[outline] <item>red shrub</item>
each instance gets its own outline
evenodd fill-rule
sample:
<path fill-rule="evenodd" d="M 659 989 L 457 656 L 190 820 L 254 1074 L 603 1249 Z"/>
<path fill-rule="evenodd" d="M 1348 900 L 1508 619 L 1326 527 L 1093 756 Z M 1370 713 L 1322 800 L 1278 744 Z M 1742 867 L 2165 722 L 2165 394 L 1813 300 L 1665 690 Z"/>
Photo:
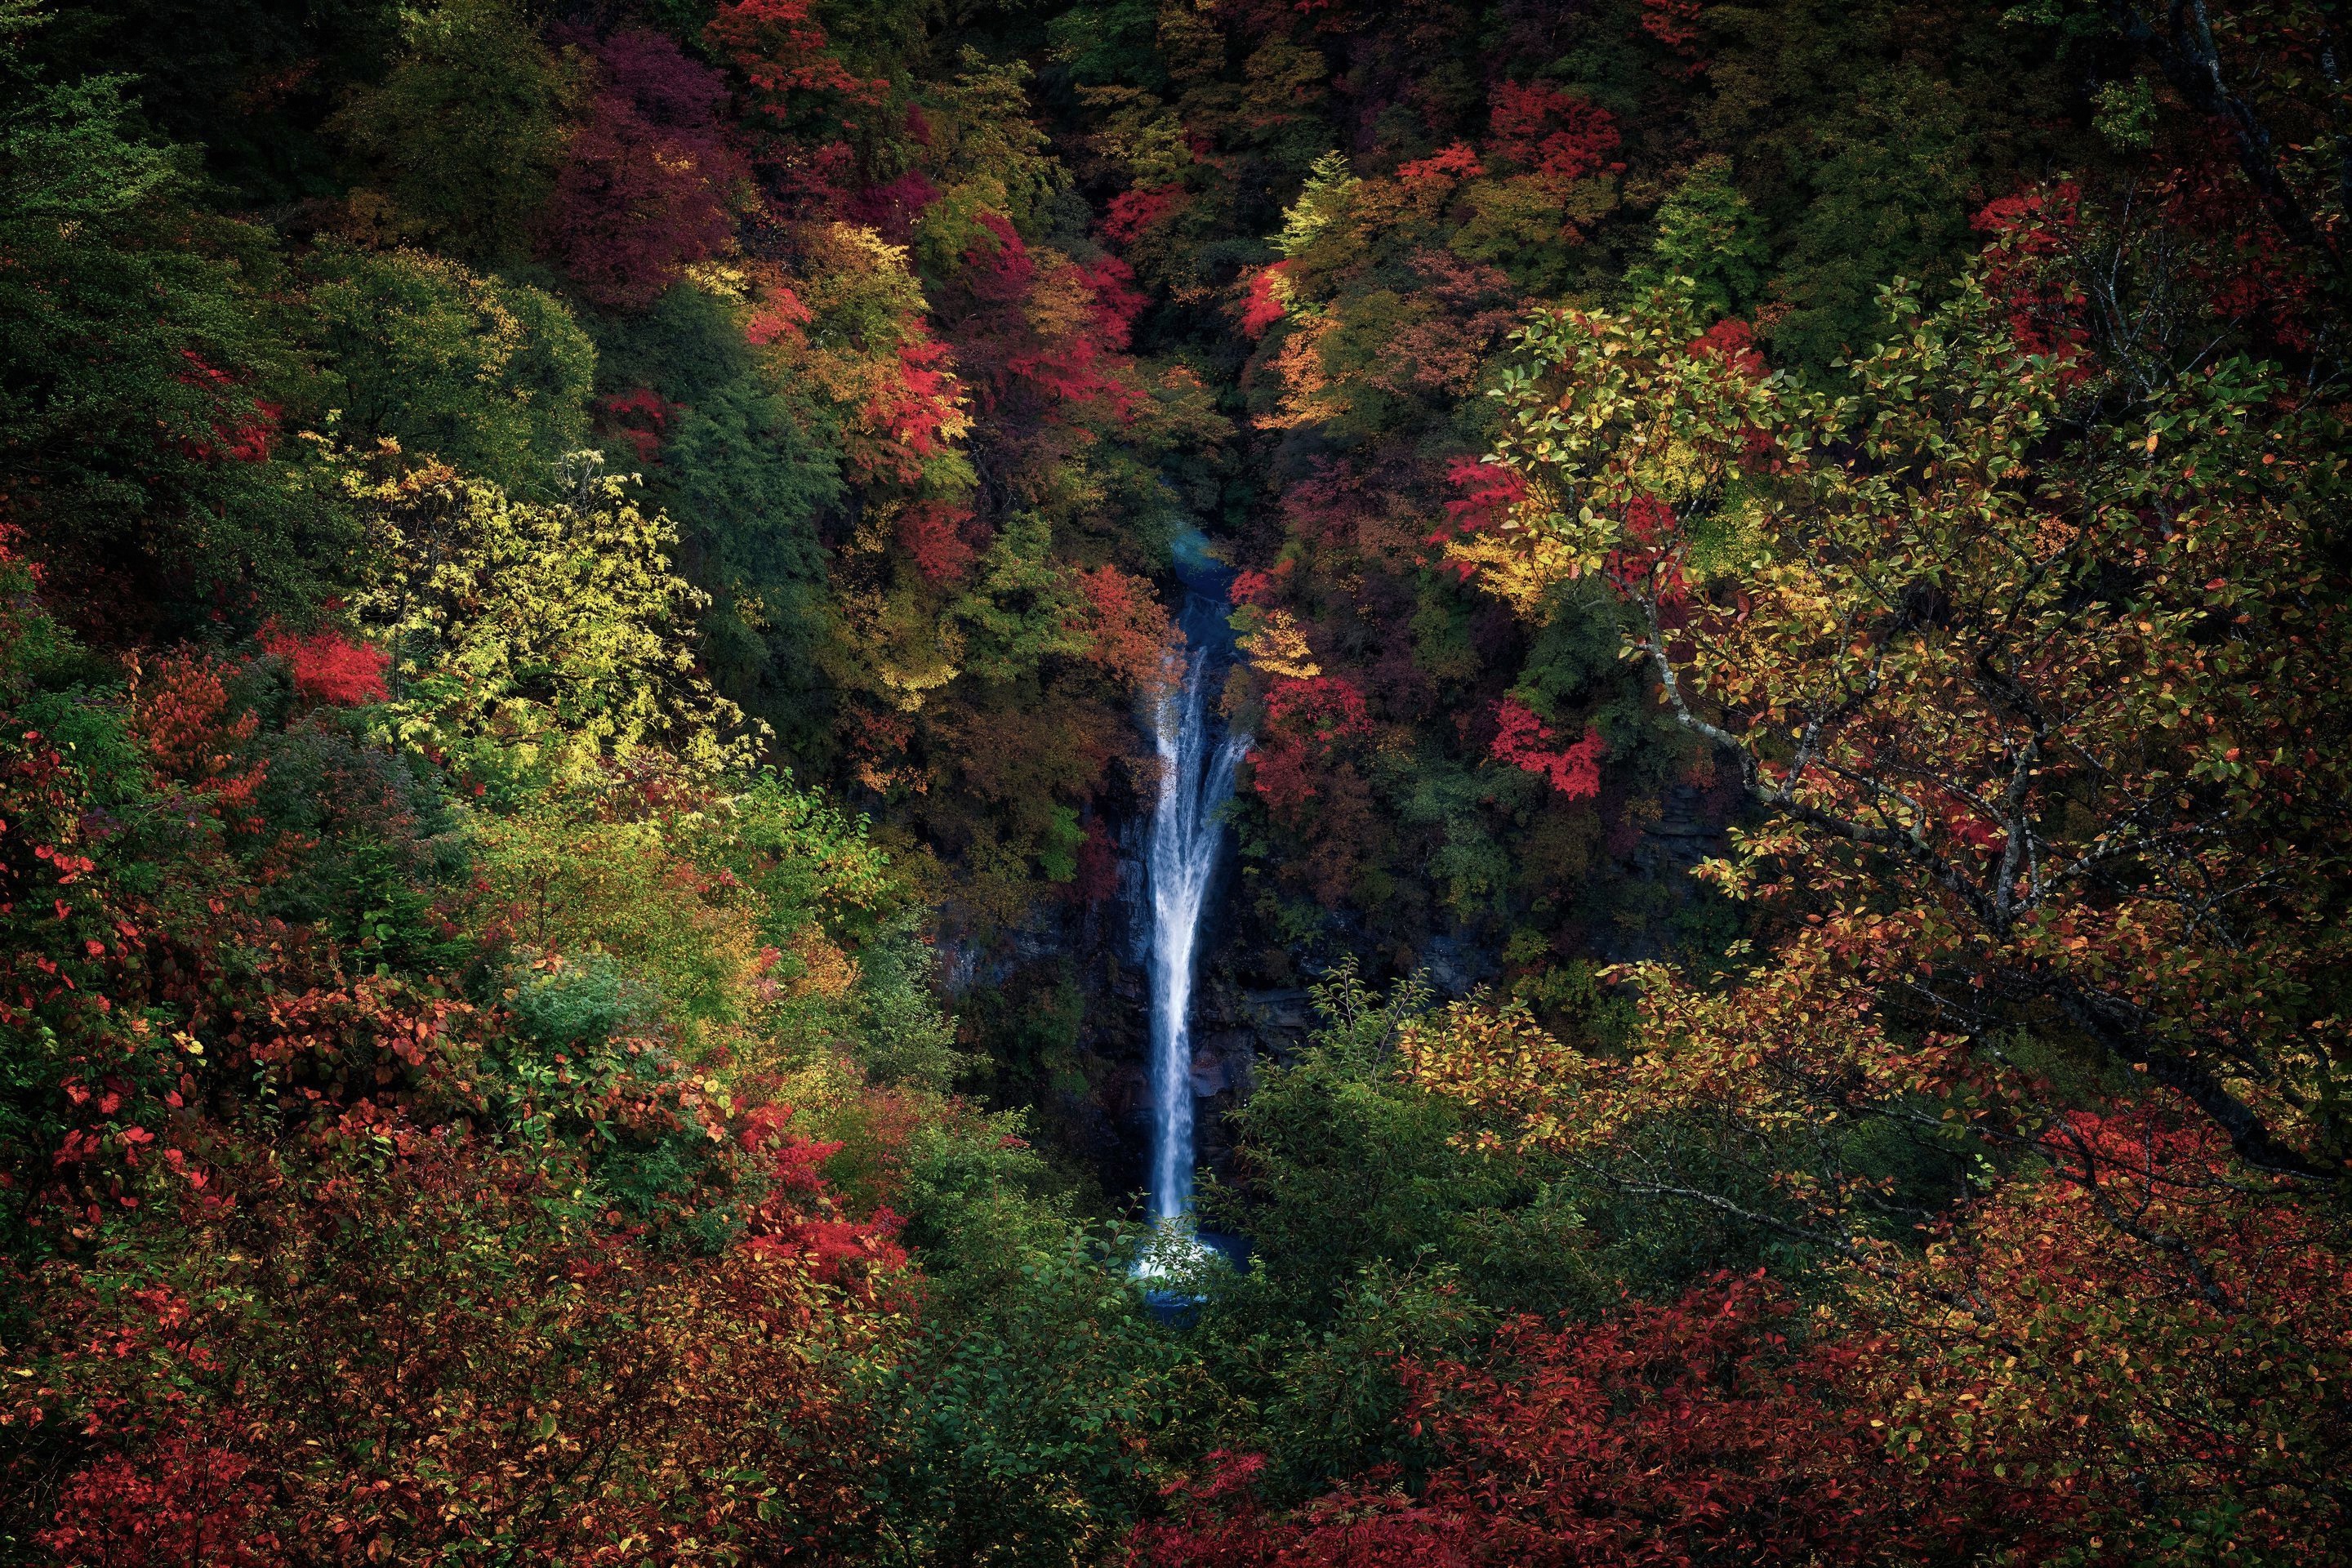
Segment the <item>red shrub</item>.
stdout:
<path fill-rule="evenodd" d="M 1562 749 L 1553 750 L 1558 736 L 1530 710 L 1507 697 L 1496 705 L 1499 729 L 1489 754 L 1525 772 L 1545 776 L 1553 787 L 1570 800 L 1591 799 L 1600 789 L 1598 764 L 1605 748 L 1598 729 L 1589 725 L 1583 739 Z"/>
<path fill-rule="evenodd" d="M 902 1221 L 886 1206 L 863 1218 L 847 1217 L 824 1175 L 824 1163 L 844 1148 L 843 1142 L 805 1140 L 784 1131 L 793 1112 L 789 1106 L 768 1105 L 751 1110 L 740 1138 L 747 1151 L 769 1150 L 770 1196 L 753 1212 L 743 1247 L 757 1257 L 793 1261 L 825 1283 L 851 1283 L 870 1289 L 907 1264 L 908 1255 L 897 1238 Z"/>
<path fill-rule="evenodd" d="M 893 180 L 863 189 L 847 197 L 843 205 L 843 215 L 852 222 L 874 229 L 894 243 L 904 244 L 910 240 L 916 223 L 940 195 L 937 186 L 919 170 L 911 170 Z"/>
<path fill-rule="evenodd" d="M 1307 679 L 1283 679 L 1276 681 L 1265 699 L 1270 729 L 1288 733 L 1311 736 L 1327 743 L 1368 736 L 1371 730 L 1363 693 L 1352 681 L 1341 676 L 1319 675 Z"/>
<path fill-rule="evenodd" d="M 1051 251 L 1034 252 L 1003 216 L 984 212 L 977 218 L 982 230 L 964 253 L 963 266 L 945 303 L 958 357 L 984 406 L 999 414 L 998 425 L 1009 426 L 1019 414 L 1057 420 L 1056 405 L 1099 409 L 1127 418 L 1138 395 L 1124 373 L 1128 364 L 1112 345 L 1125 341 L 1132 312 L 1142 300 L 1126 286 L 1132 274 L 1114 260 L 1099 272 L 1079 268 Z M 1073 283 L 1087 289 L 1086 315 L 1074 321 L 1066 307 Z M 1055 304 L 1042 312 L 1037 304 L 1049 298 Z"/>
<path fill-rule="evenodd" d="M 1457 142 L 1428 158 L 1404 163 L 1397 169 L 1397 177 L 1410 185 L 1440 181 L 1451 183 L 1479 177 L 1486 173 L 1475 152 L 1467 143 Z"/>
<path fill-rule="evenodd" d="M 756 346 L 765 346 L 782 341 L 796 345 L 803 341 L 803 329 L 814 321 L 814 313 L 791 288 L 776 284 L 763 293 L 745 326 L 746 341 Z"/>
<path fill-rule="evenodd" d="M 970 508 L 939 500 L 922 500 L 910 503 L 898 520 L 898 539 L 922 576 L 934 584 L 961 584 L 978 553 L 966 535 L 974 516 Z"/>
<path fill-rule="evenodd" d="M 946 428 L 960 420 L 962 387 L 955 374 L 949 345 L 920 335 L 898 346 L 898 373 L 888 386 L 877 389 L 860 409 L 860 416 L 883 437 L 884 450 L 877 454 L 853 454 L 853 463 L 866 478 L 884 471 L 909 484 L 921 477 L 924 463 L 947 448 Z"/>
<path fill-rule="evenodd" d="M 640 387 L 628 393 L 602 399 L 597 406 L 616 437 L 629 444 L 640 463 L 650 464 L 657 460 L 657 454 L 667 423 L 677 409 L 650 389 Z"/>
<path fill-rule="evenodd" d="M 1310 769 L 1310 759 L 1306 743 L 1293 737 L 1276 736 L 1266 739 L 1248 753 L 1252 790 L 1282 817 L 1293 817 L 1317 793 Z"/>
<path fill-rule="evenodd" d="M 222 460 L 255 463 L 268 461 L 276 441 L 282 410 L 279 405 L 238 393 L 236 379 L 213 366 L 194 351 L 181 352 L 186 366 L 175 378 L 183 384 L 212 394 L 219 412 L 210 420 L 211 436 L 181 441 L 182 448 L 194 459 L 205 462 Z"/>
<path fill-rule="evenodd" d="M 383 676 L 390 662 L 387 655 L 367 645 L 352 643 L 330 629 L 301 638 L 278 631 L 266 631 L 261 642 L 265 650 L 288 663 L 296 689 L 307 698 L 334 705 L 349 707 L 384 700 L 387 694 Z"/>
<path fill-rule="evenodd" d="M 715 51 L 732 62 L 750 86 L 751 105 L 775 121 L 786 121 L 803 95 L 835 95 L 847 106 L 865 108 L 883 103 L 890 90 L 887 80 L 858 79 L 830 51 L 826 32 L 813 16 L 814 0 L 726 0 L 704 31 L 705 41 Z"/>
<path fill-rule="evenodd" d="M 1240 324 L 1244 333 L 1253 338 L 1259 338 L 1286 314 L 1286 306 L 1277 290 L 1280 279 L 1290 265 L 1286 260 L 1262 268 L 1252 273 Z"/>
<path fill-rule="evenodd" d="M 1372 729 L 1364 693 L 1346 677 L 1320 675 L 1308 679 L 1278 678 L 1267 693 L 1265 733 L 1249 755 L 1252 789 L 1280 815 L 1289 816 L 1319 793 L 1314 778 L 1318 765 L 1330 763 L 1339 746 L 1370 737 Z"/>
<path fill-rule="evenodd" d="M 52 1527 L 35 1533 L 34 1542 L 62 1563 L 104 1568 L 182 1568 L 194 1563 L 226 1568 L 258 1568 L 289 1562 L 274 1534 L 257 1527 L 269 1493 L 246 1458 L 183 1435 L 153 1443 L 139 1467 L 119 1454 L 106 1456 L 70 1477 L 59 1492 Z"/>
<path fill-rule="evenodd" d="M 134 668 L 130 730 L 162 780 L 184 789 L 189 803 L 226 824 L 250 829 L 259 823 L 248 810 L 267 773 L 267 760 L 251 758 L 247 748 L 259 728 L 257 715 L 248 711 L 231 719 L 224 667 L 206 657 L 173 654 L 160 658 L 152 668 Z"/>
<path fill-rule="evenodd" d="M 1174 629 L 1150 581 L 1130 575 L 1113 565 L 1078 571 L 1076 580 L 1087 605 L 1086 628 L 1090 639 L 1089 657 L 1106 670 L 1131 685 L 1147 685 L 1163 678 Z"/>
<path fill-rule="evenodd" d="M 1096 322 L 1106 349 L 1125 350 L 1129 342 L 1134 323 L 1149 301 L 1134 286 L 1133 268 L 1116 257 L 1107 255 L 1093 265 L 1080 269 L 1094 293 Z"/>
<path fill-rule="evenodd" d="M 1784 1339 L 1796 1317 L 1784 1296 L 1759 1277 L 1720 1279 L 1666 1307 L 1637 1306 L 1600 1325 L 1555 1328 L 1530 1317 L 1507 1323 L 1486 1357 L 1399 1363 L 1410 1426 L 1433 1441 L 1439 1457 L 1423 1484 L 1409 1491 L 1391 1470 L 1366 1474 L 1288 1515 L 1270 1513 L 1252 1495 L 1255 1457 L 1215 1454 L 1204 1480 L 1169 1489 L 1180 1517 L 1139 1530 L 1129 1547 L 1136 1568 L 1229 1568 L 1274 1563 L 1337 1568 L 1606 1568 L 1975 1560 L 1971 1548 L 2033 1538 L 2036 1524 L 2062 1514 L 2044 1495 L 1954 1469 L 1920 1474 L 1888 1456 L 1864 1411 L 1838 1401 L 1832 1354 L 1801 1355 Z"/>
<path fill-rule="evenodd" d="M 1181 184 L 1132 189 L 1114 196 L 1108 205 L 1100 228 L 1107 238 L 1120 244 L 1131 243 L 1181 205 L 1184 193 Z"/>
<path fill-rule="evenodd" d="M 668 38 L 639 28 L 618 33 L 595 51 L 603 78 L 585 124 L 573 134 L 541 237 L 542 248 L 568 270 L 583 295 L 599 305 L 636 310 L 650 305 L 685 266 L 716 253 L 733 232 L 728 197 L 747 172 L 719 128 L 715 114 L 726 93 L 718 73 L 686 58 Z"/>
<path fill-rule="evenodd" d="M 1234 605 L 1253 605 L 1265 607 L 1273 605 L 1284 594 L 1295 566 L 1295 561 L 1286 557 L 1265 572 L 1246 569 L 1238 572 L 1228 588 L 1228 600 Z"/>
<path fill-rule="evenodd" d="M 1761 352 L 1755 347 L 1755 331 L 1748 322 L 1733 318 L 1727 318 L 1717 322 L 1690 345 L 1690 352 L 1696 355 L 1720 359 L 1744 375 L 1759 379 L 1766 374 L 1767 367 Z"/>
<path fill-rule="evenodd" d="M 2088 303 L 2070 287 L 2060 266 L 2080 241 L 2083 220 L 2080 186 L 2070 181 L 2021 192 L 1989 203 L 1972 217 L 1972 226 L 1993 238 L 1981 256 L 1987 294 L 2004 307 L 2011 336 L 2021 351 L 2071 362 L 2084 355 L 2091 342 Z M 2090 373 L 2085 366 L 2070 372 L 2069 380 L 2085 379 Z"/>
<path fill-rule="evenodd" d="M 1465 458 L 1454 459 L 1448 468 L 1447 479 L 1462 493 L 1444 504 L 1454 532 L 1465 538 L 1494 527 L 1528 494 L 1526 479 L 1514 469 Z M 1443 528 L 1428 536 L 1424 542 L 1442 543 L 1449 537 Z"/>
<path fill-rule="evenodd" d="M 1695 78 L 1706 70 L 1706 62 L 1700 58 L 1699 38 L 1702 0 L 1642 0 L 1641 30 L 1688 62 L 1680 68 L 1683 75 Z"/>
<path fill-rule="evenodd" d="M 1654 496 L 1639 495 L 1622 504 L 1621 519 L 1625 542 L 1605 554 L 1602 570 L 1620 585 L 1629 588 L 1647 584 L 1654 587 L 1662 605 L 1679 607 L 1687 596 L 1687 584 L 1683 568 L 1683 552 L 1686 542 L 1672 507 Z M 1768 437 L 1761 444 L 1751 438 L 1742 460 L 1753 465 L 1769 461 L 1771 449 Z"/>
<path fill-rule="evenodd" d="M 1624 165 L 1609 162 L 1622 140 L 1612 115 L 1604 110 L 1544 83 L 1526 85 L 1507 81 L 1496 87 L 1491 116 L 1491 150 L 1496 155 L 1558 182 L 1572 181 L 1605 169 L 1622 169 Z"/>

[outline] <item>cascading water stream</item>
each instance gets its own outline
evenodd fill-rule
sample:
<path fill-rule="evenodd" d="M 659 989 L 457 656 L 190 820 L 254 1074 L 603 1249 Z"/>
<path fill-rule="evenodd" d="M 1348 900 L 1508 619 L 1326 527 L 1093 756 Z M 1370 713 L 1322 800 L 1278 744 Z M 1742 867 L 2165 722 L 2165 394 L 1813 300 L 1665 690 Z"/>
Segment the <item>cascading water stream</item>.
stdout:
<path fill-rule="evenodd" d="M 1150 902 L 1150 1068 L 1154 1121 L 1150 1190 L 1155 1222 L 1165 1231 L 1185 1226 L 1192 1205 L 1195 1116 L 1189 1021 L 1200 929 L 1226 834 L 1219 809 L 1232 795 L 1236 767 L 1250 742 L 1246 735 L 1224 735 L 1209 699 L 1213 676 L 1222 669 L 1209 639 L 1198 639 L 1185 664 L 1182 680 L 1157 702 L 1154 729 L 1161 775 L 1148 841 L 1146 883 Z M 1187 622 L 1207 618 L 1194 613 L 1201 599 L 1186 605 Z"/>

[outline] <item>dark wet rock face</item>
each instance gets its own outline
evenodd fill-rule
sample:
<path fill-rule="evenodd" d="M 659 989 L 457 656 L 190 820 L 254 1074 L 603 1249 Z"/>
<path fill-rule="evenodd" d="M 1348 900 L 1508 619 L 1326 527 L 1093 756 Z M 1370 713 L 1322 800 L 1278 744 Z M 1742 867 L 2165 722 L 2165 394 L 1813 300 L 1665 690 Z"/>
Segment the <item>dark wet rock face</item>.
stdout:
<path fill-rule="evenodd" d="M 987 1059 L 971 1088 L 994 1106 L 1027 1108 L 1038 1139 L 1116 1206 L 1146 1190 L 1150 1178 L 1155 1104 L 1150 1074 L 1149 925 L 1140 866 L 1147 793 L 1138 789 L 1113 816 L 1123 858 L 1117 893 L 1091 906 L 1053 905 L 985 946 L 942 940 L 940 973 L 964 1024 L 965 1047 Z M 1226 873 L 1213 892 L 1203 919 L 1192 1020 L 1189 1077 L 1197 1163 L 1219 1181 L 1231 1176 L 1233 1150 L 1226 1116 L 1253 1092 L 1266 1067 L 1294 1059 L 1318 1023 L 1307 979 L 1356 947 L 1349 915 L 1334 911 L 1328 950 L 1308 953 L 1274 945 L 1246 908 L 1247 880 Z M 1612 883 L 1621 920 L 1595 922 L 1578 945 L 1583 957 L 1612 963 L 1665 955 L 1697 889 L 1689 873 L 1703 858 L 1727 853 L 1727 812 L 1712 792 L 1678 784 L 1664 792 L 1659 816 L 1643 825 Z M 1429 935 L 1412 953 L 1358 952 L 1366 974 L 1376 981 L 1416 973 L 1438 998 L 1456 998 L 1510 981 L 1492 933 L 1463 930 Z"/>

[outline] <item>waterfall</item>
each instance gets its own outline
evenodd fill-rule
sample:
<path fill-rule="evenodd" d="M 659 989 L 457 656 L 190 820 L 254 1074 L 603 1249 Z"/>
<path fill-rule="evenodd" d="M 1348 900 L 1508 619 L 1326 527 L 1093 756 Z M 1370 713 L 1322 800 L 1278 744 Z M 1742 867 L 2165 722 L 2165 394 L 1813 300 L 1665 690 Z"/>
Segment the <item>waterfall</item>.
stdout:
<path fill-rule="evenodd" d="M 1146 884 L 1150 902 L 1150 1065 L 1154 1121 L 1150 1185 L 1154 1219 L 1164 1228 L 1182 1224 L 1191 1208 L 1194 1156 L 1194 1122 L 1190 1016 L 1200 925 L 1225 836 L 1218 809 L 1232 795 L 1236 766 L 1250 742 L 1245 735 L 1223 736 L 1209 698 L 1213 677 L 1223 668 L 1204 638 L 1188 657 L 1181 682 L 1162 695 L 1156 705 L 1154 729 L 1160 770 L 1158 797 L 1147 843 Z"/>

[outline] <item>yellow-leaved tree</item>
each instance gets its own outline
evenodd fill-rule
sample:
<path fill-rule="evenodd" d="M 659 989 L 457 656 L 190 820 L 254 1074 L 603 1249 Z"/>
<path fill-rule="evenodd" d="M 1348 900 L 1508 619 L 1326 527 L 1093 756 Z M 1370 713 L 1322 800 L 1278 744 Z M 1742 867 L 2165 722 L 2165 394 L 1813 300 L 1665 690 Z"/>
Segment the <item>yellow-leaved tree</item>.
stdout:
<path fill-rule="evenodd" d="M 345 489 L 364 520 L 367 562 L 352 609 L 362 627 L 391 652 L 390 700 L 380 710 L 394 739 L 445 759 L 485 792 L 575 783 L 604 764 L 658 746 L 700 772 L 748 764 L 751 746 L 740 712 L 699 678 L 691 645 L 691 617 L 704 597 L 671 569 L 674 526 L 630 500 L 627 482 L 604 474 L 594 453 L 577 454 L 564 465 L 564 499 L 542 505 L 435 463 L 406 468 L 390 447 L 345 469 Z"/>
<path fill-rule="evenodd" d="M 2018 345 L 2000 306 L 1967 278 L 1939 310 L 1890 292 L 1890 341 L 1850 365 L 1852 392 L 1832 396 L 1767 368 L 1739 332 L 1705 331 L 1669 289 L 1631 313 L 1545 310 L 1518 336 L 1526 359 L 1501 380 L 1504 429 L 1494 458 L 1523 497 L 1456 557 L 1472 569 L 1598 578 L 1621 605 L 1625 645 L 1665 711 L 1742 782 L 1752 816 L 1705 875 L 1761 916 L 1719 974 L 1657 962 L 1632 967 L 1640 1024 L 1623 1053 L 1569 1052 L 1518 1018 L 1464 1008 L 1413 1037 L 1403 1066 L 1421 1085 L 1464 1105 L 1494 1157 L 1559 1160 L 1598 1194 L 1824 1258 L 1863 1333 L 1840 1352 L 1893 1449 L 1923 1468 L 1983 1464 L 2021 1489 L 2043 1485 L 2131 1549 L 2218 1533 L 2273 1561 L 2299 1561 L 2341 1525 L 2342 1380 L 2352 1361 L 2339 1198 L 2352 1143 L 2345 1097 L 2343 860 L 2352 843 L 2341 683 L 2347 622 L 2330 527 L 2347 471 L 2340 426 L 2270 364 L 2223 357 L 2139 386 Z"/>

